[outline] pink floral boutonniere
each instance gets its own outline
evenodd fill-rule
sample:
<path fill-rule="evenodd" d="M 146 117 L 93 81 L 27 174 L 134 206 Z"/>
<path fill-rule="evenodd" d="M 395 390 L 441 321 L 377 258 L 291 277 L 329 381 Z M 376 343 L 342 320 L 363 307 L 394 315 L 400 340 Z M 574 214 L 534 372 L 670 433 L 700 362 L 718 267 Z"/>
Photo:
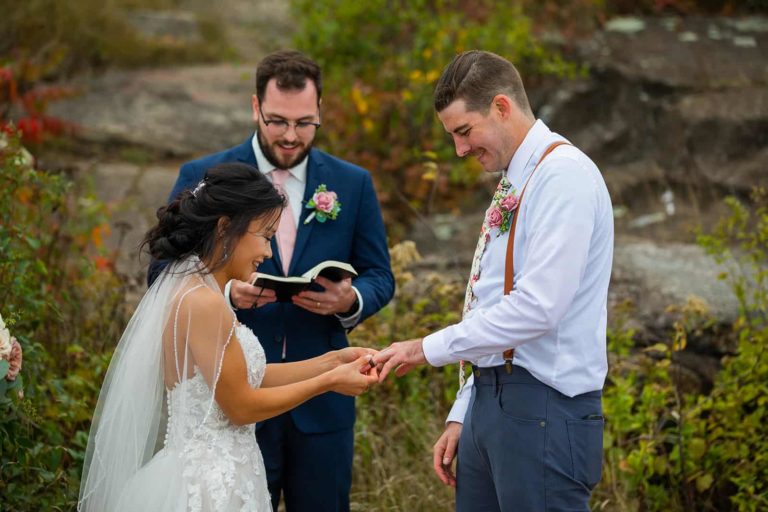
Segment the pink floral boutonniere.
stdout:
<path fill-rule="evenodd" d="M 341 210 L 341 204 L 338 200 L 335 192 L 327 190 L 326 184 L 320 184 L 315 191 L 312 197 L 305 206 L 305 208 L 314 210 L 304 221 L 305 226 L 315 218 L 322 223 L 329 219 L 334 221 Z"/>
<path fill-rule="evenodd" d="M 489 228 L 499 228 L 498 237 L 509 230 L 513 212 L 518 207 L 519 199 L 514 188 L 505 176 L 500 182 L 494 194 L 491 205 L 486 213 L 486 221 Z"/>

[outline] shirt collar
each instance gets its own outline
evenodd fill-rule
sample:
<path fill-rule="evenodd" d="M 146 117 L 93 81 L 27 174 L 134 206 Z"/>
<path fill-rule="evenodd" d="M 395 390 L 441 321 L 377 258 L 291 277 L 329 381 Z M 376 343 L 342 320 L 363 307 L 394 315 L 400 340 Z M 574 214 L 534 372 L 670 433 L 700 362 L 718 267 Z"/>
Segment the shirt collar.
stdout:
<path fill-rule="evenodd" d="M 252 145 L 256 160 L 257 166 L 262 174 L 267 175 L 276 168 L 275 166 L 270 163 L 264 155 L 259 144 L 257 131 L 255 132 L 252 138 Z M 302 183 L 306 182 L 308 159 L 308 155 L 296 165 L 288 170 L 295 179 Z"/>
<path fill-rule="evenodd" d="M 523 185 L 526 178 L 532 169 L 530 165 L 534 157 L 539 151 L 540 146 L 548 140 L 552 133 L 542 120 L 536 120 L 515 152 L 506 172 L 506 176 L 515 188 L 519 190 Z"/>

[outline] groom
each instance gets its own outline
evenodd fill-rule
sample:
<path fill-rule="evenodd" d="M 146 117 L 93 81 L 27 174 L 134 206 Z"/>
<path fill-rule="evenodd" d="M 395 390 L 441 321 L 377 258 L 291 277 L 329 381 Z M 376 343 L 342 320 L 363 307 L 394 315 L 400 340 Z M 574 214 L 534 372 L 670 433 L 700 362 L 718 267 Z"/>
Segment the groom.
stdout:
<path fill-rule="evenodd" d="M 298 276 L 326 259 L 351 263 L 359 276 L 337 282 L 318 277 L 319 289 L 300 293 L 289 303 L 277 303 L 274 292 L 232 280 L 224 290 L 240 322 L 251 328 L 263 346 L 269 363 L 304 360 L 348 345 L 346 332 L 387 305 L 395 290 L 383 221 L 369 172 L 312 147 L 321 119 L 320 113 L 322 86 L 319 65 L 299 52 L 281 51 L 263 58 L 256 70 L 256 93 L 251 97 L 255 133 L 238 146 L 184 164 L 169 198 L 173 199 L 185 189 L 195 188 L 207 169 L 221 162 L 243 162 L 256 166 L 289 199 L 272 242 L 273 258 L 259 264 L 258 272 L 282 276 Z M 257 425 L 257 437 L 265 462 L 274 511 L 283 494 L 287 512 L 348 511 L 353 451 L 354 399 L 331 392 L 313 399 L 283 415 Z M 312 214 L 333 205 L 334 196 L 339 209 L 334 219 Z M 314 208 L 307 208 L 314 196 Z"/>
<path fill-rule="evenodd" d="M 434 103 L 440 121 L 453 139 L 458 157 L 475 156 L 487 172 L 501 171 L 503 176 L 483 224 L 472 267 L 462 321 L 421 339 L 395 343 L 374 357 L 374 362 L 382 366 L 381 381 L 393 370 L 401 376 L 418 364 L 441 366 L 463 360 L 472 362 L 472 375 L 460 390 L 443 434 L 434 447 L 434 469 L 444 483 L 456 486 L 456 511 L 589 511 L 590 493 L 601 477 L 603 425 L 601 391 L 607 371 L 606 342 L 607 291 L 611 272 L 613 244 L 613 221 L 610 197 L 599 170 L 587 156 L 533 117 L 519 73 L 510 62 L 490 52 L 470 51 L 457 56 L 444 71 L 436 87 Z M 458 448 L 457 476 L 450 469 Z"/>

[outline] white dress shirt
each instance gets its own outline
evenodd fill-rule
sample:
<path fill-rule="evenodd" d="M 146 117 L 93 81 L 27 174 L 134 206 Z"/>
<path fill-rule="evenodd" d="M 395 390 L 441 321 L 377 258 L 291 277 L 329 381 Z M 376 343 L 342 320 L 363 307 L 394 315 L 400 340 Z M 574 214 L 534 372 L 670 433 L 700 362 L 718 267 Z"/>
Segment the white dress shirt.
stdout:
<path fill-rule="evenodd" d="M 307 175 L 308 155 L 292 168 L 288 169 L 290 175 L 283 185 L 284 190 L 288 197 L 288 206 L 291 210 L 298 229 L 298 224 L 300 220 L 303 206 L 303 201 L 307 179 Z M 272 180 L 272 171 L 277 168 L 267 160 L 262 151 L 258 141 L 258 134 L 254 133 L 252 140 L 252 144 L 258 168 L 271 182 Z M 350 328 L 357 324 L 362 313 L 363 305 L 363 298 L 355 286 L 352 287 L 357 297 L 359 306 L 356 312 L 349 316 L 344 316 L 336 315 L 340 322 L 344 328 Z"/>
<path fill-rule="evenodd" d="M 613 218 L 611 201 L 604 181 L 596 165 L 580 150 L 569 145 L 558 147 L 547 156 L 528 184 L 517 223 L 514 248 L 514 288 L 508 296 L 503 293 L 508 232 L 497 237 L 498 228 L 493 230 L 480 263 L 480 277 L 473 288 L 478 301 L 462 321 L 424 338 L 423 347 L 426 358 L 432 366 L 441 366 L 461 360 L 470 361 L 480 367 L 503 365 L 503 351 L 514 347 L 514 364 L 525 368 L 540 381 L 571 397 L 587 392 L 602 389 L 607 371 L 606 336 L 607 312 L 607 294 L 613 256 Z M 510 162 L 506 175 L 519 194 L 548 145 L 565 139 L 550 131 L 540 119 L 531 128 Z M 468 406 L 473 380 L 471 376 L 459 393 L 447 421 L 462 422 Z"/>

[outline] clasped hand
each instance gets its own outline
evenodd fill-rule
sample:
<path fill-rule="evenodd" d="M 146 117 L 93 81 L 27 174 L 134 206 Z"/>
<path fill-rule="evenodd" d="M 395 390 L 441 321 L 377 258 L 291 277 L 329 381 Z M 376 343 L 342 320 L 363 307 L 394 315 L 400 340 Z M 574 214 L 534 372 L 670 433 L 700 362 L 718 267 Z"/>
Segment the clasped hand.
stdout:
<path fill-rule="evenodd" d="M 331 372 L 334 382 L 332 390 L 348 396 L 356 396 L 368 390 L 371 385 L 378 382 L 378 372 L 376 367 L 371 361 L 377 350 L 361 347 L 348 347 L 334 352 L 337 359 L 337 366 Z"/>

